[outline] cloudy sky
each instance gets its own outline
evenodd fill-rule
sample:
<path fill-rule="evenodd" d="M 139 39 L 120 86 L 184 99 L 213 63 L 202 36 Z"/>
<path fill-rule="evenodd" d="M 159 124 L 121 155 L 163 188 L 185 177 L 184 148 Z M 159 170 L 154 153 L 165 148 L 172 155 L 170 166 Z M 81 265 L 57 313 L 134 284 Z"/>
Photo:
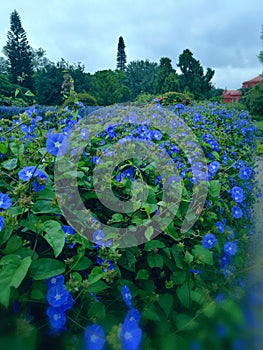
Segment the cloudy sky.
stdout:
<path fill-rule="evenodd" d="M 10 27 L 10 15 L 14 8 L 18 11 L 30 45 L 34 48 L 41 47 L 46 50 L 48 58 L 55 62 L 63 58 L 72 63 L 80 62 L 84 64 L 87 72 L 93 73 L 99 70 L 116 68 L 116 57 L 118 40 L 119 36 L 123 36 L 126 46 L 127 62 L 140 59 L 147 59 L 158 63 L 161 57 L 170 57 L 175 69 L 179 55 L 187 48 L 191 50 L 195 58 L 199 60 L 203 68 L 210 67 L 216 71 L 213 81 L 214 87 L 233 89 L 241 87 L 242 82 L 250 79 L 262 73 L 263 67 L 259 62 L 257 56 L 263 47 L 260 37 L 263 20 L 263 0 L 130 0 L 15 0 L 7 1 L 1 0 L 0 7 L 0 49 L 5 45 L 7 33 Z"/>

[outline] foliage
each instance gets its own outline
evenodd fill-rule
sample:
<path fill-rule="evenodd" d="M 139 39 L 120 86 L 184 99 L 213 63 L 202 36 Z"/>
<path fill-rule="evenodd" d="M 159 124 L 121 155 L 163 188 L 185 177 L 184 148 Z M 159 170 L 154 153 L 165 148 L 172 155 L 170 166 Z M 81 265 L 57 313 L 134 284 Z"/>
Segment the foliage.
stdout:
<path fill-rule="evenodd" d="M 258 56 L 260 63 L 263 64 L 263 51 L 261 50 Z M 263 44 L 263 26 L 261 26 L 261 33 L 260 37 L 261 39 Z"/>
<path fill-rule="evenodd" d="M 172 66 L 171 61 L 172 60 L 166 57 L 162 57 L 160 60 L 160 65 L 159 63 L 157 75 L 154 81 L 154 92 L 157 93 L 164 93 L 170 91 L 178 91 L 179 87 L 179 82 L 178 77 L 175 71 Z"/>
<path fill-rule="evenodd" d="M 75 108 L 76 104 L 77 104 L 80 102 L 84 104 L 86 106 L 95 106 L 97 105 L 97 101 L 95 97 L 87 93 L 79 93 L 75 95 L 77 96 L 71 96 L 67 99 L 64 101 L 63 106 L 64 107 L 68 106 L 70 109 Z"/>
<path fill-rule="evenodd" d="M 179 57 L 179 61 L 177 65 L 180 69 L 182 74 L 180 76 L 180 87 L 181 91 L 187 91 L 194 94 L 195 99 L 199 99 L 207 97 L 210 90 L 212 86 L 211 83 L 211 79 L 213 78 L 215 71 L 208 67 L 205 75 L 201 65 L 199 61 L 194 58 L 192 53 L 189 49 L 185 49 Z"/>
<path fill-rule="evenodd" d="M 243 97 L 242 98 L 241 102 L 243 102 L 251 113 L 253 115 L 258 119 L 262 120 L 263 114 L 263 83 L 258 83 L 260 84 L 256 84 L 253 88 L 246 91 Z"/>
<path fill-rule="evenodd" d="M 205 348 L 225 346 L 229 348 L 232 340 L 242 330 L 242 313 L 238 305 L 243 292 L 241 281 L 248 256 L 246 251 L 248 236 L 252 229 L 251 208 L 255 199 L 251 196 L 254 181 L 253 156 L 255 145 L 254 130 L 248 113 L 224 105 L 204 103 L 200 105 L 182 106 L 172 112 L 155 105 L 148 108 L 124 106 L 100 109 L 82 120 L 77 111 L 60 110 L 46 123 L 33 107 L 8 122 L 1 122 L 2 134 L 1 142 L 0 221 L 0 300 L 3 318 L 1 324 L 14 324 L 14 332 L 25 338 L 39 332 L 41 339 L 48 338 L 49 327 L 56 333 L 62 334 L 67 344 L 78 344 L 78 348 L 84 348 L 83 329 L 86 343 L 95 342 L 98 350 L 106 343 L 113 349 L 118 349 L 129 340 L 133 342 L 133 349 L 138 349 L 137 341 L 142 337 L 142 349 L 160 349 L 189 348 L 192 341 L 197 341 Z M 197 147 L 193 136 L 180 129 L 185 122 L 193 131 L 205 153 L 208 170 L 208 191 L 204 207 L 194 202 L 195 184 L 205 185 L 203 166 L 197 163 L 190 168 L 187 150 Z M 148 224 L 168 209 L 163 195 L 166 188 L 178 191 L 181 185 L 181 198 L 171 223 L 153 238 L 154 230 Z M 170 181 L 157 165 L 163 159 L 163 153 L 154 153 L 154 144 L 169 155 Z M 127 158 L 128 148 L 148 142 L 145 156 L 139 152 L 132 158 Z M 124 248 L 117 233 L 119 228 L 134 230 Z M 227 329 L 221 345 L 218 335 L 218 325 L 223 325 Z M 139 246 L 131 242 L 137 230 L 144 241 Z M 80 207 L 71 186 L 76 180 L 81 202 Z M 129 205 L 132 196 L 131 209 L 117 212 L 116 204 Z M 185 231 L 180 230 L 184 222 L 190 222 L 196 218 L 196 223 Z M 124 153 L 124 161 L 112 155 L 113 145 L 118 154 Z M 105 169 L 113 169 L 109 179 L 103 177 Z M 113 208 L 103 204 L 102 200 L 113 201 Z M 104 223 L 109 229 L 99 230 L 99 223 Z M 142 185 L 147 187 L 147 195 L 141 193 Z M 76 153 L 79 157 L 75 169 L 73 165 Z M 78 150 L 78 145 L 84 145 L 84 152 Z M 61 349 L 67 345 L 61 340 Z M 188 217 L 189 209 L 195 211 Z M 73 212 L 75 219 L 70 219 Z M 24 327 L 20 326 L 24 319 Z"/>
<path fill-rule="evenodd" d="M 185 93 L 173 92 L 170 91 L 170 92 L 163 93 L 165 94 L 155 96 L 155 98 L 151 100 L 154 103 L 158 102 L 159 103 L 163 106 L 173 106 L 179 104 L 187 105 L 192 104 L 193 95 Z"/>
<path fill-rule="evenodd" d="M 130 90 L 130 96 L 131 100 L 135 100 L 139 94 L 145 93 L 148 94 L 154 94 L 154 89 L 153 85 L 157 74 L 158 66 L 157 62 L 151 62 L 147 60 L 138 60 L 129 62 L 126 69 L 127 85 Z"/>
<path fill-rule="evenodd" d="M 124 71 L 126 67 L 126 60 L 125 45 L 124 40 L 122 36 L 119 37 L 117 52 L 117 69 Z"/>
<path fill-rule="evenodd" d="M 8 59 L 8 70 L 11 77 L 12 83 L 19 84 L 30 89 L 32 88 L 32 55 L 30 46 L 29 46 L 25 31 L 22 26 L 19 14 L 15 9 L 10 16 L 10 20 L 11 24 L 7 36 L 8 40 L 4 48 L 4 52 Z"/>

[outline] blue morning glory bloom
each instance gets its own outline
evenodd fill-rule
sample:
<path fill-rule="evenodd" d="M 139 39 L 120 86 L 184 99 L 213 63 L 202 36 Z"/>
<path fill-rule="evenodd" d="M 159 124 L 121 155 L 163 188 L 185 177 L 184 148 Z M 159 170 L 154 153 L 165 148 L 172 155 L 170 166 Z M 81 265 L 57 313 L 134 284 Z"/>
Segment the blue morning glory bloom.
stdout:
<path fill-rule="evenodd" d="M 237 250 L 237 244 L 234 242 L 227 242 L 224 244 L 224 248 L 223 248 L 226 255 L 231 256 L 236 254 Z"/>
<path fill-rule="evenodd" d="M 60 307 L 68 302 L 69 295 L 70 293 L 66 288 L 65 286 L 61 284 L 58 284 L 48 289 L 47 296 L 47 300 L 50 305 L 54 307 Z"/>
<path fill-rule="evenodd" d="M 240 169 L 239 174 L 240 179 L 244 180 L 248 180 L 251 177 L 252 171 L 249 167 L 244 166 Z"/>
<path fill-rule="evenodd" d="M 123 299 L 126 304 L 127 307 L 130 308 L 131 308 L 132 304 L 132 295 L 128 286 L 126 285 L 125 284 L 122 288 L 122 293 L 121 291 Z"/>
<path fill-rule="evenodd" d="M 234 206 L 232 209 L 232 214 L 234 218 L 241 218 L 243 215 L 242 209 L 238 206 Z"/>
<path fill-rule="evenodd" d="M 120 338 L 123 348 L 123 350 L 137 350 L 139 349 L 142 337 L 142 330 L 139 328 L 138 323 L 136 320 L 130 320 L 130 317 L 126 318 L 122 326 L 120 334 Z"/>
<path fill-rule="evenodd" d="M 216 224 L 217 228 L 220 233 L 224 233 L 225 229 L 224 225 L 221 221 L 217 221 Z"/>
<path fill-rule="evenodd" d="M 207 249 L 212 249 L 217 242 L 217 240 L 215 236 L 213 234 L 209 233 L 210 234 L 206 234 L 203 239 L 202 242 L 203 247 Z"/>
<path fill-rule="evenodd" d="M 66 152 L 69 147 L 69 146 L 66 135 L 61 133 L 57 133 L 53 134 L 50 134 L 46 142 L 46 148 L 48 152 L 52 155 L 56 156 L 60 156 L 66 153 Z"/>
<path fill-rule="evenodd" d="M 39 173 L 36 177 L 32 184 L 33 189 L 35 192 L 39 192 L 45 189 L 46 188 L 46 184 L 48 180 L 48 179 L 47 175 L 43 173 Z"/>
<path fill-rule="evenodd" d="M 92 325 L 87 327 L 85 330 L 84 336 L 85 340 L 85 349 L 88 350 L 102 350 L 106 341 L 105 336 L 105 334 L 103 329 L 100 325 L 96 324 L 94 324 Z"/>
<path fill-rule="evenodd" d="M 80 133 L 80 138 L 83 140 L 87 140 L 89 136 L 89 132 L 87 128 L 83 128 Z"/>
<path fill-rule="evenodd" d="M 218 171 L 220 167 L 220 163 L 218 161 L 215 161 L 211 162 L 208 166 L 208 170 L 211 175 L 215 175 L 217 171 Z"/>
<path fill-rule="evenodd" d="M 49 322 L 51 327 L 52 328 L 59 331 L 59 330 L 63 330 L 66 323 L 66 317 L 65 313 L 61 308 L 57 307 L 52 307 L 52 306 L 47 308 L 46 313 L 49 318 Z"/>
<path fill-rule="evenodd" d="M 232 197 L 235 202 L 240 203 L 243 201 L 244 197 L 244 193 L 242 188 L 238 186 L 234 186 L 232 189 Z"/>
<path fill-rule="evenodd" d="M 138 310 L 133 308 L 129 310 L 126 316 L 125 321 L 136 321 L 138 325 L 139 324 L 141 317 L 141 316 Z"/>
<path fill-rule="evenodd" d="M 63 232 L 64 230 L 65 236 L 65 240 L 66 242 L 66 237 L 69 235 L 74 235 L 74 233 L 75 233 L 73 228 L 72 227 L 67 225 L 63 225 L 62 228 Z M 73 249 L 76 244 L 76 242 L 72 242 L 74 243 L 71 243 L 67 246 L 71 249 L 72 247 Z"/>
<path fill-rule="evenodd" d="M 110 270 L 114 270 L 114 265 L 110 259 L 109 261 L 109 259 L 105 261 L 103 258 L 99 257 L 97 258 L 97 262 L 101 267 L 102 265 L 102 271 L 104 272 L 108 272 Z"/>
<path fill-rule="evenodd" d="M 8 209 L 12 204 L 12 202 L 9 196 L 7 195 L 9 194 L 0 193 L 0 209 Z"/>
<path fill-rule="evenodd" d="M 162 138 L 162 133 L 158 130 L 151 130 L 150 134 L 152 139 L 157 140 L 161 140 Z"/>
<path fill-rule="evenodd" d="M 98 229 L 94 231 L 93 236 L 93 242 L 99 247 L 108 247 L 112 246 L 112 242 L 108 240 L 109 241 L 105 241 L 105 235 L 103 230 Z"/>
<path fill-rule="evenodd" d="M 56 275 L 56 276 L 49 278 L 46 280 L 47 287 L 50 288 L 56 285 L 64 285 L 64 276 L 62 275 Z"/>
<path fill-rule="evenodd" d="M 40 174 L 44 174 L 35 166 L 26 166 L 18 172 L 18 176 L 20 180 L 24 181 L 28 181 L 34 176 L 38 176 Z"/>
<path fill-rule="evenodd" d="M 2 216 L 0 216 L 0 230 L 1 232 L 4 227 L 4 217 Z"/>

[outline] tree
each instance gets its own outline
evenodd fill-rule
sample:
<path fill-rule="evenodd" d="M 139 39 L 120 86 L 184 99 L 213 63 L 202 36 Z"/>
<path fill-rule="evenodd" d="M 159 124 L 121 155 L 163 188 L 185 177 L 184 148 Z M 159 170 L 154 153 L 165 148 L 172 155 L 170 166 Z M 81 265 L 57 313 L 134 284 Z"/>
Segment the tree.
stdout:
<path fill-rule="evenodd" d="M 33 71 L 32 66 L 32 50 L 28 43 L 25 31 L 22 26 L 19 14 L 15 9 L 10 16 L 10 22 L 11 24 L 10 29 L 7 34 L 7 42 L 3 49 L 4 53 L 8 59 L 8 69 L 10 77 L 12 83 L 18 83 L 22 86 L 32 89 L 32 75 Z"/>
<path fill-rule="evenodd" d="M 194 58 L 192 53 L 189 49 L 185 49 L 179 57 L 179 62 L 177 65 L 180 69 L 182 74 L 179 75 L 180 81 L 180 87 L 181 91 L 187 91 L 194 94 L 194 98 L 204 98 L 208 97 L 209 92 L 212 88 L 211 79 L 213 78 L 215 71 L 208 67 L 205 75 L 204 71 L 199 61 Z"/>
<path fill-rule="evenodd" d="M 150 62 L 146 59 L 147 60 L 142 60 L 132 61 L 128 64 L 126 69 L 127 81 L 127 85 L 131 92 L 131 100 L 134 100 L 139 94 L 144 93 L 153 94 L 154 92 L 153 84 L 155 79 L 157 75 L 158 65 L 156 62 Z"/>
<path fill-rule="evenodd" d="M 121 37 L 120 35 L 118 44 L 117 59 L 117 69 L 124 71 L 126 67 L 126 59 L 125 46 L 124 41 L 122 35 Z"/>
<path fill-rule="evenodd" d="M 171 91 L 178 91 L 179 85 L 178 77 L 175 70 L 172 66 L 171 62 L 171 58 L 163 57 L 160 59 L 160 63 L 158 69 L 157 75 L 154 82 L 154 92 L 160 94 L 158 93 L 163 93 Z"/>
<path fill-rule="evenodd" d="M 261 64 L 263 64 L 263 51 L 261 50 L 258 57 Z M 263 26 L 261 26 L 261 34 L 260 38 L 261 38 L 263 44 Z"/>

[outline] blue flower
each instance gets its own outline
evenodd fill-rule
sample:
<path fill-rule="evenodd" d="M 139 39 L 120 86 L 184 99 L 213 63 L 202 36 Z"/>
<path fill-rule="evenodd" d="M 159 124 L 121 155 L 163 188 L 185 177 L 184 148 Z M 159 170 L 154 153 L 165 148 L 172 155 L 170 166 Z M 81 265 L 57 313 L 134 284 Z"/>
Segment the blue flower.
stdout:
<path fill-rule="evenodd" d="M 241 218 L 243 215 L 242 209 L 238 206 L 234 206 L 232 209 L 232 214 L 234 218 Z"/>
<path fill-rule="evenodd" d="M 242 188 L 237 186 L 234 186 L 232 189 L 232 196 L 233 200 L 237 202 L 237 203 L 241 203 L 243 201 L 244 193 Z"/>
<path fill-rule="evenodd" d="M 215 161 L 211 162 L 208 166 L 208 170 L 210 174 L 215 175 L 217 171 L 218 171 L 220 167 L 220 163 L 218 161 Z"/>
<path fill-rule="evenodd" d="M 63 232 L 64 230 L 65 236 L 65 240 L 66 242 L 66 237 L 69 235 L 74 235 L 74 233 L 75 233 L 73 228 L 72 227 L 67 225 L 63 225 L 62 228 Z M 76 244 L 76 242 L 72 242 L 74 243 L 70 243 L 68 246 L 70 249 L 74 247 Z"/>
<path fill-rule="evenodd" d="M 221 221 L 220 221 L 216 222 L 216 224 L 217 228 L 220 233 L 224 233 L 225 230 L 224 225 Z"/>
<path fill-rule="evenodd" d="M 64 285 L 64 276 L 62 275 L 56 275 L 56 276 L 49 278 L 46 280 L 47 287 L 49 288 L 53 287 L 57 285 Z"/>
<path fill-rule="evenodd" d="M 110 270 L 114 270 L 114 265 L 110 259 L 109 261 L 109 259 L 105 261 L 103 258 L 99 257 L 97 258 L 97 262 L 101 267 L 102 265 L 102 271 L 104 272 L 108 272 Z"/>
<path fill-rule="evenodd" d="M 58 284 L 48 289 L 47 296 L 47 300 L 50 305 L 54 307 L 60 307 L 64 304 L 67 304 L 69 299 L 70 292 L 67 290 L 65 286 L 61 284 Z"/>
<path fill-rule="evenodd" d="M 80 137 L 82 140 L 87 140 L 89 136 L 89 132 L 87 128 L 84 128 L 81 130 Z"/>
<path fill-rule="evenodd" d="M 130 315 L 127 315 L 121 329 L 120 335 L 120 339 L 124 350 L 137 350 L 139 349 L 142 337 L 142 330 L 139 328 L 138 323 L 136 319 L 131 319 Z"/>
<path fill-rule="evenodd" d="M 0 209 L 8 209 L 12 204 L 12 202 L 10 198 L 7 194 L 1 193 L 0 194 Z"/>
<path fill-rule="evenodd" d="M 162 133 L 158 130 L 151 130 L 150 134 L 152 139 L 157 140 L 161 140 L 162 138 Z"/>
<path fill-rule="evenodd" d="M 252 171 L 249 167 L 244 166 L 240 169 L 239 174 L 240 179 L 244 180 L 248 180 L 251 177 Z"/>
<path fill-rule="evenodd" d="M 52 306 L 47 308 L 46 313 L 49 318 L 50 327 L 56 330 L 63 330 L 66 323 L 66 317 L 65 313 L 61 308 L 57 307 L 52 307 Z"/>
<path fill-rule="evenodd" d="M 102 350 L 106 341 L 105 336 L 105 334 L 103 329 L 100 325 L 96 324 L 94 324 L 92 325 L 87 327 L 85 330 L 84 336 L 85 340 L 85 349 L 88 350 Z"/>
<path fill-rule="evenodd" d="M 116 178 L 116 181 L 119 182 L 126 177 L 127 179 L 128 177 L 131 181 L 135 181 L 134 180 L 135 171 L 133 167 L 129 167 L 129 168 L 125 170 L 121 173 L 118 174 Z"/>
<path fill-rule="evenodd" d="M 199 275 L 203 272 L 197 269 L 190 269 L 189 271 L 194 274 L 197 275 Z"/>
<path fill-rule="evenodd" d="M 97 229 L 93 234 L 93 242 L 99 247 L 108 247 L 112 246 L 112 242 L 108 240 L 109 241 L 105 241 L 105 235 L 103 230 Z"/>
<path fill-rule="evenodd" d="M 132 295 L 128 286 L 126 285 L 125 284 L 122 288 L 122 293 L 121 291 L 123 299 L 126 304 L 127 307 L 130 308 L 131 308 L 132 304 Z"/>
<path fill-rule="evenodd" d="M 66 153 L 66 152 L 69 147 L 69 146 L 66 135 L 59 133 L 55 133 L 57 134 L 50 134 L 46 142 L 46 148 L 48 152 L 52 155 L 56 156 L 60 156 Z"/>
<path fill-rule="evenodd" d="M 207 249 L 212 249 L 217 242 L 217 241 L 216 237 L 212 234 L 206 234 L 203 239 L 202 242 L 203 247 Z"/>
<path fill-rule="evenodd" d="M 0 216 L 0 230 L 1 232 L 4 227 L 4 217 L 2 216 Z"/>
<path fill-rule="evenodd" d="M 237 244 L 234 242 L 227 242 L 224 244 L 224 248 L 223 248 L 226 255 L 231 256 L 235 255 L 237 251 Z"/>
<path fill-rule="evenodd" d="M 45 189 L 46 188 L 46 184 L 48 180 L 48 179 L 47 175 L 43 173 L 39 173 L 39 174 L 36 178 L 32 184 L 33 189 L 35 192 L 39 192 Z"/>
<path fill-rule="evenodd" d="M 102 159 L 98 156 L 94 156 L 91 161 L 91 162 L 97 164 L 95 165 L 102 164 Z"/>

